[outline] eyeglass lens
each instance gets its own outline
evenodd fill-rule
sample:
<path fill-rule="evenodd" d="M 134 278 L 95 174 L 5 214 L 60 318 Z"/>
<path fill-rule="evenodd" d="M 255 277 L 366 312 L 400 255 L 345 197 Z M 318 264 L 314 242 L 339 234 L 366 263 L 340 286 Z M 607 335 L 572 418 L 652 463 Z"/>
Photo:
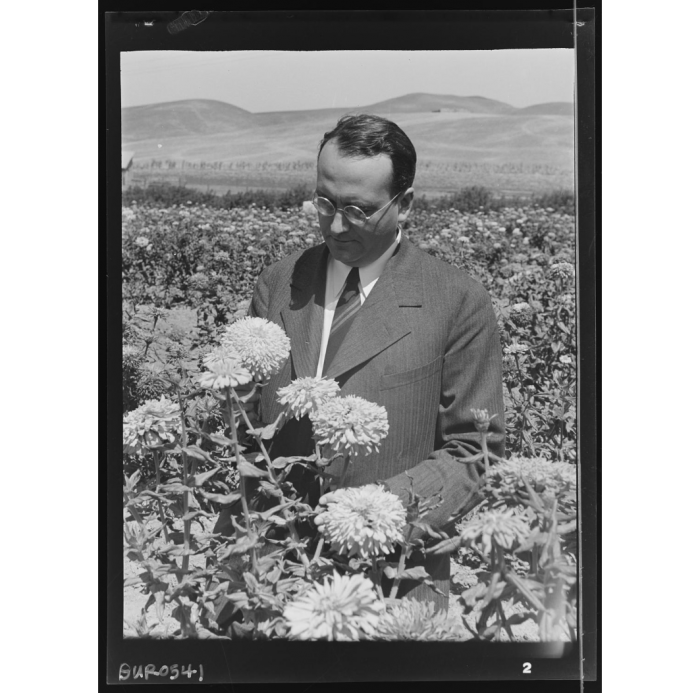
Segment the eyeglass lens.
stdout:
<path fill-rule="evenodd" d="M 336 212 L 336 206 L 324 197 L 316 196 L 314 200 L 314 205 L 320 213 L 326 216 L 333 216 Z M 357 223 L 364 223 L 368 218 L 362 210 L 355 206 L 351 205 L 341 210 L 350 221 Z"/>

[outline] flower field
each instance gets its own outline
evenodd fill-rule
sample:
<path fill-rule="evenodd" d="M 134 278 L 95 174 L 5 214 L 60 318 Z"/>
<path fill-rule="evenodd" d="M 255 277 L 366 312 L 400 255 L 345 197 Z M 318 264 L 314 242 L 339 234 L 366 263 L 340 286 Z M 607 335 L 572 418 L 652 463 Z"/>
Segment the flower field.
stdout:
<path fill-rule="evenodd" d="M 178 622 L 174 637 L 219 638 L 510 640 L 517 625 L 532 620 L 541 640 L 576 638 L 576 359 L 575 224 L 569 207 L 522 202 L 511 207 L 456 195 L 453 204 L 417 204 L 402 233 L 423 250 L 470 273 L 489 290 L 498 319 L 503 350 L 506 415 L 506 459 L 492 458 L 487 448 L 488 411 L 472 411 L 477 427 L 472 462 L 485 465 L 480 506 L 459 522 L 456 536 L 426 529 L 422 519 L 441 499 L 414 497 L 408 510 L 379 485 L 333 491 L 315 508 L 296 496 L 287 478 L 296 466 L 311 471 L 329 491 L 324 469 L 335 456 L 353 463 L 386 436 L 386 412 L 377 404 L 339 395 L 332 382 L 303 379 L 277 392 L 287 418 L 309 416 L 317 443 L 315 456 L 271 459 L 267 448 L 283 420 L 257 428 L 253 412 L 258 389 L 287 360 L 289 345 L 281 328 L 244 318 L 257 276 L 263 268 L 291 252 L 321 243 L 315 211 L 291 198 L 226 205 L 204 204 L 193 199 L 170 202 L 127 193 L 122 206 L 123 294 L 124 517 L 125 556 L 142 570 L 125 584 L 138 586 L 147 602 L 142 615 L 124 631 L 133 637 L 153 636 L 152 612 L 160 619 L 167 612 Z M 453 561 L 472 569 L 476 582 L 458 595 L 459 610 L 438 613 L 430 605 L 396 597 L 401 580 L 431 580 L 406 562 L 413 553 L 451 553 Z M 242 509 L 232 537 L 211 531 L 222 505 L 236 502 Z M 216 620 L 223 603 L 237 615 L 224 629 Z M 380 592 L 381 577 L 393 583 L 388 597 Z"/>

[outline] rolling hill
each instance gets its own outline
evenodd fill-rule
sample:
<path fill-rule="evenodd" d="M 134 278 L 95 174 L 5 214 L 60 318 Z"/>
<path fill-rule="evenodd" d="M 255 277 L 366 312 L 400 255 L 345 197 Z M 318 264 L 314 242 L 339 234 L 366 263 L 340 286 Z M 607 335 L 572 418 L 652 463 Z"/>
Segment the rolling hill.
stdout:
<path fill-rule="evenodd" d="M 122 109 L 122 139 L 135 141 L 157 137 L 175 137 L 193 135 L 207 135 L 223 132 L 232 132 L 253 121 L 255 117 L 250 112 L 229 104 L 213 100 L 201 100 L 197 99 L 156 104 Z"/>
<path fill-rule="evenodd" d="M 464 97 L 460 96 L 415 93 L 387 100 L 365 107 L 369 111 L 379 113 L 405 113 L 455 110 L 472 113 L 487 114 L 509 114 L 519 110 L 509 104 L 479 96 Z"/>
<path fill-rule="evenodd" d="M 556 115 L 569 116 L 573 117 L 574 113 L 573 103 L 565 102 L 551 102 L 549 103 L 539 104 L 523 108 L 518 111 L 519 115 Z"/>
<path fill-rule="evenodd" d="M 368 112 L 389 117 L 402 127 L 412 140 L 418 153 L 417 179 L 429 188 L 464 184 L 465 177 L 447 175 L 449 170 L 470 171 L 471 180 L 502 169 L 515 172 L 507 180 L 490 178 L 493 187 L 528 187 L 527 176 L 556 176 L 559 188 L 573 185 L 574 135 L 573 105 L 569 103 L 546 103 L 519 109 L 503 102 L 476 96 L 410 94 L 366 106 L 296 111 L 252 113 L 227 103 L 202 99 L 171 102 L 122 109 L 122 142 L 124 148 L 135 152 L 134 163 L 136 169 L 154 166 L 158 160 L 182 171 L 193 166 L 235 170 L 253 167 L 295 171 L 295 182 L 306 170 L 304 181 L 310 176 L 320 138 L 347 112 Z M 440 180 L 425 173 L 431 165 L 444 169 Z M 539 179 L 538 187 L 549 183 Z"/>

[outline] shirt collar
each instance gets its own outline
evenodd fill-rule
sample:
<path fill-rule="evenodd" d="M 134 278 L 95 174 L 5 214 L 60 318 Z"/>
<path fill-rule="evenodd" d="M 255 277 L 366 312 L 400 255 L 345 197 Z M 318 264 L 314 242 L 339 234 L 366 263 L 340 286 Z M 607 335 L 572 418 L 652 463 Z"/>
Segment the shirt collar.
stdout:
<path fill-rule="evenodd" d="M 373 282 L 377 280 L 383 271 L 389 259 L 393 254 L 400 242 L 401 238 L 401 229 L 399 228 L 395 240 L 387 250 L 378 258 L 370 264 L 359 269 L 361 287 L 363 289 Z M 351 271 L 352 267 L 337 260 L 329 254 L 328 274 L 332 281 L 332 296 L 338 296 L 342 290 L 348 275 Z"/>

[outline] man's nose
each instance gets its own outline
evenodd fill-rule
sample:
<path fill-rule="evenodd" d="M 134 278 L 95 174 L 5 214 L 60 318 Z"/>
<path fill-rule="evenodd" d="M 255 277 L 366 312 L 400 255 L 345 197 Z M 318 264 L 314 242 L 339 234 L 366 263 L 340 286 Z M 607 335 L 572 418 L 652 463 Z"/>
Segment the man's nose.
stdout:
<path fill-rule="evenodd" d="M 336 210 L 330 225 L 330 232 L 335 235 L 340 235 L 348 230 L 349 224 L 345 215 L 342 211 Z"/>

